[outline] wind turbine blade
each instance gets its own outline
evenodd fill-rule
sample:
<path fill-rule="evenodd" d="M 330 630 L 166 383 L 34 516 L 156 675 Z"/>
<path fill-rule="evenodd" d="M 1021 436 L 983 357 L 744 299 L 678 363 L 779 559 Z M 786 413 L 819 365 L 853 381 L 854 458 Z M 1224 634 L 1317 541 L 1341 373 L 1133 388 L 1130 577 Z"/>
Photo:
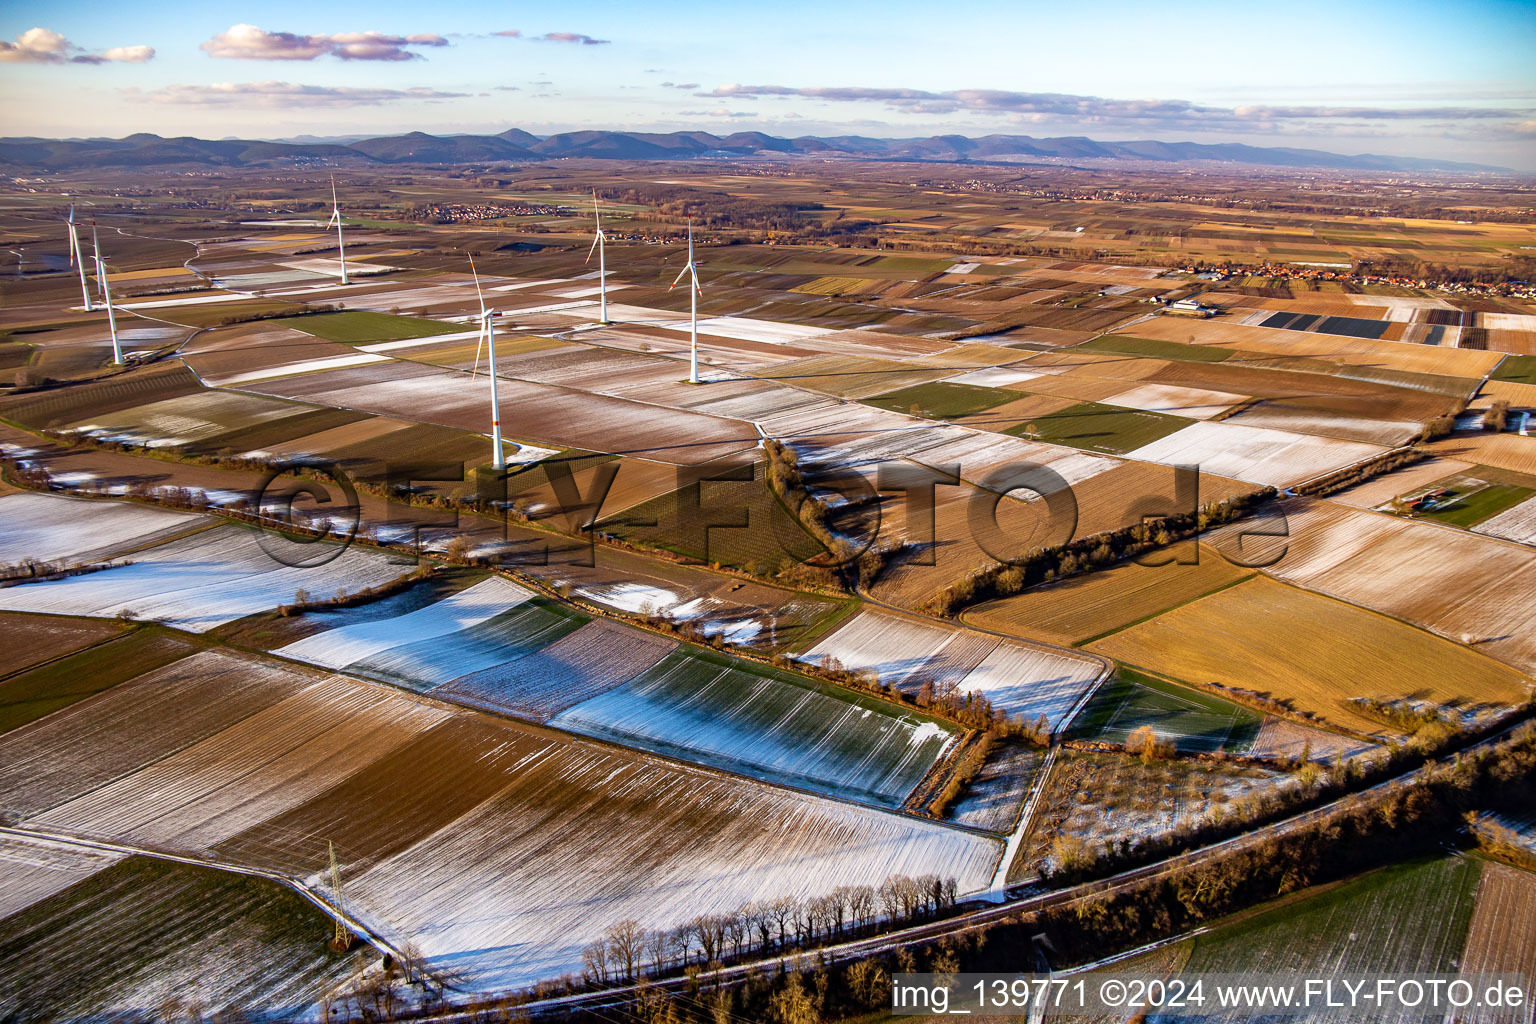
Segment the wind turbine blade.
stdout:
<path fill-rule="evenodd" d="M 692 273 L 692 278 L 693 286 L 698 293 L 698 294 L 702 295 L 702 288 L 694 264 L 690 264 L 688 268 Z"/>
<path fill-rule="evenodd" d="M 478 374 L 478 368 L 482 352 L 486 338 L 486 333 L 485 329 L 487 321 L 483 314 L 480 321 L 481 327 L 478 335 L 477 344 L 477 350 L 474 365 L 472 371 L 472 379 L 476 378 Z"/>
<path fill-rule="evenodd" d="M 692 265 L 688 264 L 683 267 L 672 284 L 669 288 L 669 291 L 676 287 L 677 284 L 682 281 L 683 277 L 690 272 Z"/>
<path fill-rule="evenodd" d="M 474 279 L 482 317 L 484 316 L 486 309 L 484 302 L 483 293 L 478 277 L 478 273 L 474 263 L 472 254 L 469 254 L 469 261 Z"/>
<path fill-rule="evenodd" d="M 594 216 L 596 228 L 599 233 L 601 233 L 600 216 L 597 194 L 594 189 L 593 193 L 594 205 Z"/>
<path fill-rule="evenodd" d="M 599 230 L 594 237 L 592 245 L 589 249 L 589 252 L 584 263 L 589 263 L 592 256 L 595 251 L 602 236 Z"/>

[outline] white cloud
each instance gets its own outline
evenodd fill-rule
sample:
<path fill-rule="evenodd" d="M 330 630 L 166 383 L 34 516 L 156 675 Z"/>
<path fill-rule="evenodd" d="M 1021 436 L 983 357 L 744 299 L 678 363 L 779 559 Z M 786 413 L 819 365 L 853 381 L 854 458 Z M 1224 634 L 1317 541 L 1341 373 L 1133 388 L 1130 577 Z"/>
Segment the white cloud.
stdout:
<path fill-rule="evenodd" d="M 89 52 L 71 42 L 61 34 L 41 27 L 35 27 L 20 34 L 14 42 L 0 41 L 0 62 L 56 64 L 66 63 L 97 64 L 112 62 L 141 63 L 155 58 L 155 49 L 146 45 L 117 46 L 100 53 Z"/>
<path fill-rule="evenodd" d="M 392 35 L 372 31 L 306 35 L 284 32 L 271 32 L 250 24 L 236 24 L 200 45 L 212 57 L 225 59 L 272 60 L 313 60 L 327 55 L 349 60 L 404 61 L 421 57 L 409 47 L 437 47 L 449 45 L 445 37 L 432 33 Z"/>

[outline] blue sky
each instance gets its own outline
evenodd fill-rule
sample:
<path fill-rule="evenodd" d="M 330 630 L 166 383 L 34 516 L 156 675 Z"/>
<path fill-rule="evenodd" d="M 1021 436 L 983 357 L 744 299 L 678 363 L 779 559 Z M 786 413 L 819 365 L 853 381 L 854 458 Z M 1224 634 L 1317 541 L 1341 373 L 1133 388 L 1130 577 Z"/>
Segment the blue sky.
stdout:
<path fill-rule="evenodd" d="M 1536 5 L 1525 3 L 1312 3 L 1179 6 L 1139 3 L 924 2 L 576 3 L 265 2 L 258 4 L 7 2 L 0 6 L 0 134 L 57 136 L 122 135 L 134 132 L 275 138 L 307 134 L 496 131 L 515 125 L 540 134 L 576 128 L 763 130 L 778 134 L 1015 134 L 1242 142 L 1478 160 L 1536 171 Z"/>

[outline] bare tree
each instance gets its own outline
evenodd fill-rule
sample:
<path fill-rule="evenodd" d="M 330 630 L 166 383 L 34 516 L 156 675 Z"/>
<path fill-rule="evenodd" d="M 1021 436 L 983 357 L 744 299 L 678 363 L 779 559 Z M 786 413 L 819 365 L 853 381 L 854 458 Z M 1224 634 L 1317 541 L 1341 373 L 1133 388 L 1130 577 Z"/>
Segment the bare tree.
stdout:
<path fill-rule="evenodd" d="M 887 918 L 894 920 L 902 914 L 903 902 L 901 881 L 903 877 L 894 875 L 889 877 L 882 882 L 878 890 L 877 895 L 880 910 Z"/>
<path fill-rule="evenodd" d="M 636 967 L 644 952 L 646 937 L 643 929 L 639 922 L 633 919 L 624 919 L 612 925 L 605 934 L 608 959 L 616 970 L 622 970 L 623 981 L 632 981 L 637 977 Z"/>
<path fill-rule="evenodd" d="M 748 909 L 745 905 L 724 916 L 723 920 L 725 941 L 729 943 L 734 957 L 740 960 L 746 945 L 750 940 L 751 935 L 747 915 Z"/>
<path fill-rule="evenodd" d="M 788 925 L 797 912 L 799 905 L 799 900 L 792 896 L 781 896 L 770 901 L 766 906 L 765 910 L 776 927 L 778 932 L 778 941 L 781 948 L 787 946 L 788 938 Z"/>
<path fill-rule="evenodd" d="M 747 905 L 747 917 L 749 925 L 758 935 L 760 949 L 766 951 L 770 946 L 772 938 L 773 919 L 766 903 L 759 901 L 755 901 Z"/>
<path fill-rule="evenodd" d="M 670 933 L 662 928 L 647 933 L 645 944 L 646 952 L 651 965 L 653 976 L 660 976 L 665 970 L 671 955 L 672 945 Z"/>
<path fill-rule="evenodd" d="M 849 888 L 849 913 L 854 924 L 861 926 L 867 923 L 873 918 L 876 901 L 876 890 L 871 885 L 861 884 Z"/>
<path fill-rule="evenodd" d="M 591 983 L 599 985 L 606 984 L 608 980 L 609 966 L 607 943 L 600 939 L 586 945 L 582 951 L 583 977 Z"/>

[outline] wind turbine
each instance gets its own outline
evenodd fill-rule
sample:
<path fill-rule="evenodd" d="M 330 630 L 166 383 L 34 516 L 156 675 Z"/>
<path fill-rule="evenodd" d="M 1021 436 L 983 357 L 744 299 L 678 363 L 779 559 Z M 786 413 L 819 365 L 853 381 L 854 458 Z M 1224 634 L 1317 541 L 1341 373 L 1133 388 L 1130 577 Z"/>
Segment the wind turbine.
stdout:
<path fill-rule="evenodd" d="M 499 418 L 498 380 L 496 364 L 494 321 L 495 311 L 486 309 L 472 254 L 469 259 L 477 290 L 480 306 L 480 332 L 474 371 L 472 377 L 478 373 L 481 345 L 488 345 L 491 406 L 491 425 L 493 468 L 498 471 L 506 469 Z"/>
<path fill-rule="evenodd" d="M 115 313 L 112 305 L 109 282 L 107 278 L 104 259 L 100 253 L 96 224 L 93 219 L 92 224 L 93 256 L 96 274 L 101 293 L 108 313 L 109 327 L 114 357 L 114 364 L 119 364 L 123 362 L 115 320 Z"/>
<path fill-rule="evenodd" d="M 585 262 L 590 262 L 593 250 L 597 252 L 599 260 L 600 302 L 600 322 L 604 324 L 609 323 L 606 302 L 606 275 L 604 245 L 605 241 L 605 235 L 601 228 L 597 194 L 593 191 L 594 206 L 595 234 L 593 245 Z"/>
<path fill-rule="evenodd" d="M 327 229 L 334 224 L 338 233 L 338 250 L 341 274 L 341 281 L 343 285 L 349 284 L 344 248 L 344 242 L 342 230 L 342 219 L 340 214 L 335 182 L 332 175 L 331 180 L 333 195 L 333 212 L 330 220 L 327 224 Z"/>
<path fill-rule="evenodd" d="M 694 246 L 690 218 L 688 222 L 688 261 L 670 287 L 669 291 L 682 281 L 685 275 L 691 275 L 690 293 L 691 305 L 690 350 L 690 370 L 689 383 L 694 384 L 700 383 L 698 376 L 697 313 L 697 299 L 701 292 L 697 272 L 697 264 L 694 257 Z"/>
<path fill-rule="evenodd" d="M 71 204 L 68 218 L 69 246 L 70 266 L 78 268 L 82 293 L 84 311 L 89 312 L 93 311 L 92 302 L 87 282 L 84 257 L 80 245 L 75 226 L 75 205 Z"/>

